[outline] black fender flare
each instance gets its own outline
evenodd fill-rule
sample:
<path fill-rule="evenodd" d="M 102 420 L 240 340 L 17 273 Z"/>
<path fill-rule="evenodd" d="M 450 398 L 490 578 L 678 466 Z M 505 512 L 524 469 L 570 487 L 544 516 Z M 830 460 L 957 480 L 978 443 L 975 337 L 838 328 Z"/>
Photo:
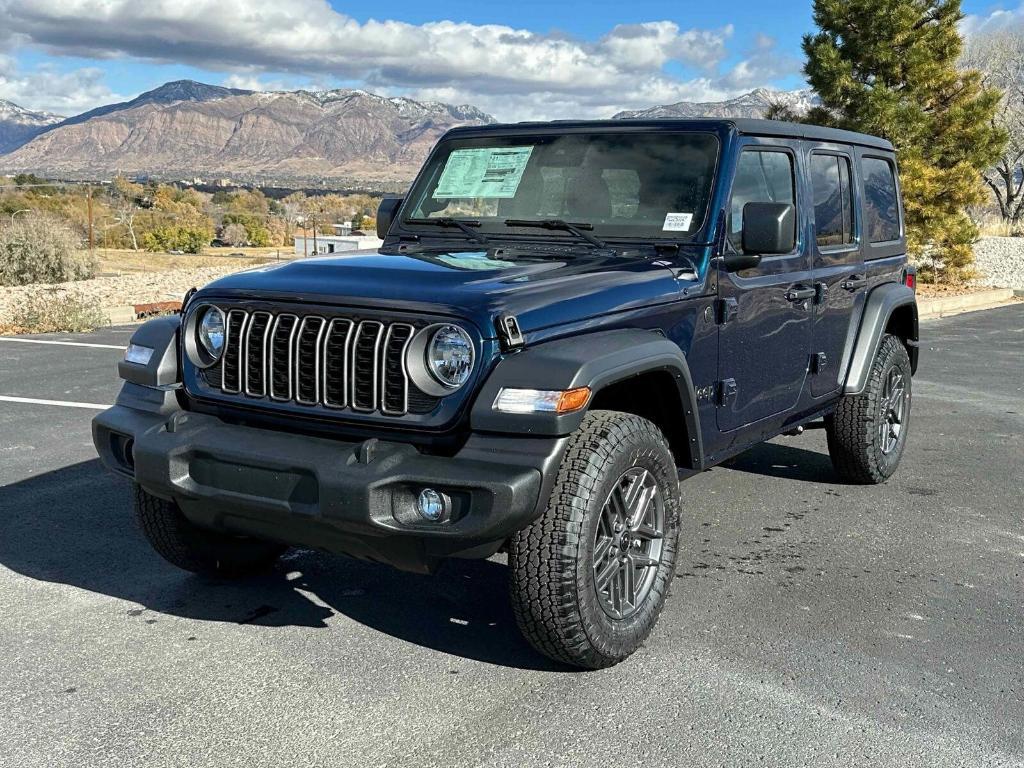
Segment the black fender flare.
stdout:
<path fill-rule="evenodd" d="M 120 378 L 130 383 L 148 387 L 172 387 L 181 381 L 178 343 L 181 320 L 180 315 L 153 318 L 136 329 L 131 338 L 130 344 L 145 347 L 153 350 L 149 361 L 144 365 L 123 360 L 118 363 L 118 373 Z"/>
<path fill-rule="evenodd" d="M 661 371 L 669 373 L 677 386 L 682 408 L 679 417 L 684 423 L 690 442 L 690 453 L 696 469 L 703 465 L 703 449 L 698 408 L 692 377 L 685 357 L 679 346 L 656 331 L 627 329 L 601 332 L 546 342 L 506 356 L 496 365 L 477 394 L 470 416 L 472 431 L 560 437 L 569 435 L 579 428 L 587 409 L 564 415 L 549 413 L 511 414 L 496 411 L 492 406 L 502 388 L 516 388 L 563 391 L 588 386 L 596 395 L 602 388 L 648 373 Z"/>
<path fill-rule="evenodd" d="M 869 373 L 892 315 L 898 308 L 909 305 L 913 307 L 912 313 L 913 319 L 909 341 L 912 347 L 912 364 L 916 372 L 916 347 L 919 325 L 916 295 L 913 289 L 898 283 L 888 283 L 875 288 L 868 297 L 852 353 L 843 391 L 844 395 L 853 396 L 862 394 L 866 386 Z"/>

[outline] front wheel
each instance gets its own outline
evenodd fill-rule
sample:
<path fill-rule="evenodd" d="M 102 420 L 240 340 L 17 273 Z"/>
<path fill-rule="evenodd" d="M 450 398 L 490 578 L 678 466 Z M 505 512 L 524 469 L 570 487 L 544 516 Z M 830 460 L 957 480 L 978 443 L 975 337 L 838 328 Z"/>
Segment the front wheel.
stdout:
<path fill-rule="evenodd" d="M 906 445 L 912 404 L 912 375 L 910 359 L 904 344 L 896 336 L 884 335 L 870 372 L 864 392 L 860 395 L 843 397 L 834 413 L 825 419 L 829 451 L 835 469 L 845 481 L 861 484 L 880 484 L 889 479 L 898 467 Z"/>
<path fill-rule="evenodd" d="M 511 538 L 509 553 L 512 604 L 520 628 L 529 643 L 546 656 L 581 668 L 596 669 L 615 665 L 636 651 L 650 634 L 662 611 L 674 573 L 680 508 L 678 476 L 674 458 L 662 433 L 650 422 L 634 415 L 605 411 L 589 412 L 566 450 L 547 509 L 537 521 Z"/>

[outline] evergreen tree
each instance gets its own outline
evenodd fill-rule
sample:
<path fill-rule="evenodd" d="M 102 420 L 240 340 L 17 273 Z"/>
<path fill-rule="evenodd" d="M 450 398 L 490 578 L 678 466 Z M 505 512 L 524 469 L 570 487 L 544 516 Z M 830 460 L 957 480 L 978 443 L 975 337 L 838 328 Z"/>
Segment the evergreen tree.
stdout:
<path fill-rule="evenodd" d="M 889 138 L 898 150 L 908 232 L 908 249 L 921 267 L 923 278 L 955 282 L 970 276 L 977 230 L 965 209 L 986 199 L 981 173 L 1000 156 L 1007 137 L 993 122 L 1001 95 L 983 87 L 979 73 L 957 69 L 963 43 L 957 26 L 962 17 L 960 0 L 814 0 L 814 20 L 819 32 L 804 37 L 805 73 L 824 103 L 807 120 Z"/>

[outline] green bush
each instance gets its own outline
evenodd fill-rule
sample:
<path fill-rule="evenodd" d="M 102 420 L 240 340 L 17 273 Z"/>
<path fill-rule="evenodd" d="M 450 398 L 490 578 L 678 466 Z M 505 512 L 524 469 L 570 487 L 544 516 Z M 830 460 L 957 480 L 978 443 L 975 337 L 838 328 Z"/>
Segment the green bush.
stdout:
<path fill-rule="evenodd" d="M 79 297 L 72 294 L 50 290 L 29 294 L 15 311 L 12 318 L 11 327 L 0 329 L 6 332 L 25 333 L 77 332 L 89 331 L 98 327 L 108 325 L 109 321 L 96 299 Z"/>
<path fill-rule="evenodd" d="M 162 226 L 145 233 L 142 239 L 143 248 L 149 251 L 158 252 L 172 250 L 179 250 L 189 253 L 200 253 L 211 241 L 211 233 L 206 228 L 169 225 L 171 226 Z"/>
<path fill-rule="evenodd" d="M 22 216 L 0 230 L 0 285 L 22 285 L 34 283 L 57 283 L 91 278 L 95 273 L 95 261 L 80 252 L 80 242 L 74 231 L 66 224 L 55 217 L 40 213 L 34 212 Z"/>

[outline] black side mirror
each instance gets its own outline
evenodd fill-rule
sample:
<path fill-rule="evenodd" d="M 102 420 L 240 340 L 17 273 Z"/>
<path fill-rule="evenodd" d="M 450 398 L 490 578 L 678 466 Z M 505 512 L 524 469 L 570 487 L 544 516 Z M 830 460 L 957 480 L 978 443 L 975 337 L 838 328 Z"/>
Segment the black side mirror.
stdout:
<path fill-rule="evenodd" d="M 793 204 L 758 202 L 751 202 L 744 205 L 744 212 L 742 238 L 743 249 L 747 254 L 774 255 L 791 253 L 796 248 L 796 210 Z"/>
<path fill-rule="evenodd" d="M 397 212 L 402 203 L 404 198 L 396 196 L 385 196 L 381 201 L 378 208 L 376 220 L 376 226 L 377 236 L 381 239 L 386 239 Z"/>

